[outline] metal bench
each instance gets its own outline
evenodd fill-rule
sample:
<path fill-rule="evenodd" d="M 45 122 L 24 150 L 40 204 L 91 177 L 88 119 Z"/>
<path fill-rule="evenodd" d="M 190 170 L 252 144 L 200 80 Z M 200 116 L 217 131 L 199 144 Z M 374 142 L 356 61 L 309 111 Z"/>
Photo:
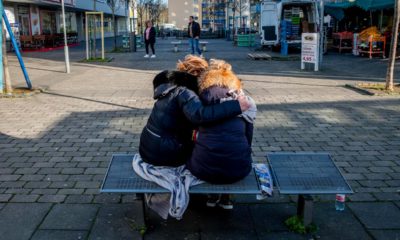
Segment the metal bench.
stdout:
<path fill-rule="evenodd" d="M 178 52 L 179 50 L 179 45 L 183 44 L 182 43 L 181 41 L 172 41 L 171 44 L 174 45 L 174 49 L 173 47 L 174 52 Z"/>
<path fill-rule="evenodd" d="M 303 220 L 306 226 L 312 222 L 312 216 L 313 200 L 310 194 L 333 194 L 340 193 L 347 194 L 353 192 L 337 168 L 329 154 L 325 153 L 268 153 L 267 158 L 271 167 L 271 172 L 275 180 L 276 187 L 281 194 L 299 194 L 298 200 L 297 213 Z M 134 193 L 138 194 L 153 193 L 168 193 L 168 191 L 154 183 L 143 179 L 134 172 L 132 166 L 133 155 L 119 154 L 113 155 L 100 190 L 101 193 Z M 253 170 L 245 179 L 233 184 L 217 185 L 206 183 L 192 187 L 188 192 L 194 194 L 246 194 L 255 195 L 260 193 L 260 184 Z M 142 198 L 143 204 L 143 215 L 145 218 L 146 209 L 144 198 Z"/>
<path fill-rule="evenodd" d="M 281 152 L 279 153 L 268 153 L 267 156 L 268 161 L 271 168 L 271 173 L 275 179 L 274 183 L 280 194 L 299 195 L 297 205 L 297 215 L 301 217 L 305 226 L 306 226 L 312 223 L 313 204 L 313 199 L 311 195 L 334 194 L 350 194 L 354 192 L 344 178 L 335 164 L 331 156 L 327 153 L 289 153 Z"/>

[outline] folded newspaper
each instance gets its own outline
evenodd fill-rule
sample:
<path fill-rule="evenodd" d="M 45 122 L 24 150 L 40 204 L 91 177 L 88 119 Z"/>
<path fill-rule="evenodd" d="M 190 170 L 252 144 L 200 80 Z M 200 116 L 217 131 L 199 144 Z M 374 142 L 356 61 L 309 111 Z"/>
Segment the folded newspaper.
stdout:
<path fill-rule="evenodd" d="M 262 200 L 272 196 L 273 192 L 273 183 L 271 174 L 269 168 L 267 164 L 263 164 L 259 163 L 257 164 L 253 164 L 254 169 L 259 181 L 260 185 L 261 193 L 256 196 L 257 200 Z"/>

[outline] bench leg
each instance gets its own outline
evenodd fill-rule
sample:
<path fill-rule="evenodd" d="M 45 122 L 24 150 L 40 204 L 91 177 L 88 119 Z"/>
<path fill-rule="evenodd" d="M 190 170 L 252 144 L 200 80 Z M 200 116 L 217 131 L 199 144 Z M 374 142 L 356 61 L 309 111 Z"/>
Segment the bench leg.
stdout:
<path fill-rule="evenodd" d="M 176 44 L 174 47 L 174 52 L 178 52 L 178 46 Z"/>
<path fill-rule="evenodd" d="M 298 197 L 297 210 L 297 214 L 303 221 L 304 226 L 307 226 L 312 223 L 313 211 L 313 200 L 312 196 L 308 195 L 299 195 Z"/>
<path fill-rule="evenodd" d="M 147 219 L 146 221 L 147 217 L 146 219 L 147 214 L 145 213 L 147 213 L 147 209 L 145 195 L 142 193 L 138 194 L 136 194 L 137 198 L 141 200 L 142 202 L 143 219 L 144 224 L 147 228 Z"/>
<path fill-rule="evenodd" d="M 206 45 L 203 45 L 202 47 L 202 51 L 205 52 L 206 52 Z"/>

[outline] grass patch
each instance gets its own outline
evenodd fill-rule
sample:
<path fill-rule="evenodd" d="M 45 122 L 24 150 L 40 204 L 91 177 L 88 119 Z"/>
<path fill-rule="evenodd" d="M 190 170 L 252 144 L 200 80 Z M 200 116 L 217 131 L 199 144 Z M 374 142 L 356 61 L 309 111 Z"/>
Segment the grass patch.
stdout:
<path fill-rule="evenodd" d="M 316 225 L 312 223 L 310 225 L 306 226 L 304 226 L 302 219 L 296 215 L 289 218 L 285 221 L 285 225 L 289 228 L 290 231 L 301 234 L 316 233 L 318 229 Z"/>
<path fill-rule="evenodd" d="M 396 84 L 394 85 L 394 89 L 393 91 L 389 91 L 385 89 L 386 84 L 384 83 L 357 83 L 355 86 L 359 88 L 364 89 L 369 91 L 375 95 L 400 95 L 400 84 Z"/>
<path fill-rule="evenodd" d="M 4 93 L 6 92 L 0 93 L 0 98 L 18 98 L 27 97 L 43 92 L 43 90 L 41 89 L 37 89 L 19 88 L 14 88 L 11 93 Z"/>

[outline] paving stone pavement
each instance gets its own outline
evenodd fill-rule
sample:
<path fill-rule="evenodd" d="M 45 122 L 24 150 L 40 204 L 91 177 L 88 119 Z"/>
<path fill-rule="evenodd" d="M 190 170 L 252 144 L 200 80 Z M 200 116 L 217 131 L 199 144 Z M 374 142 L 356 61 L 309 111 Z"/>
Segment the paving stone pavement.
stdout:
<path fill-rule="evenodd" d="M 143 226 L 140 203 L 132 195 L 100 194 L 98 190 L 112 154 L 117 153 L 136 153 L 139 142 L 139 136 L 153 105 L 151 79 L 157 71 L 174 68 L 177 60 L 183 58 L 186 52 L 172 53 L 169 42 L 159 40 L 157 47 L 157 59 L 144 61 L 142 48 L 136 53 L 113 54 L 115 61 L 105 64 L 84 64 L 77 61 L 83 58 L 82 48 L 72 49 L 72 74 L 63 73 L 62 51 L 23 54 L 34 86 L 46 88 L 44 93 L 24 98 L 0 98 L 0 235 L 12 239 L 140 239 L 139 228 Z M 299 62 L 283 61 L 250 61 L 246 55 L 251 49 L 233 47 L 222 40 L 211 40 L 206 57 L 222 57 L 231 63 L 243 81 L 245 89 L 256 101 L 259 110 L 253 140 L 253 161 L 263 161 L 267 151 L 322 151 L 331 153 L 336 163 L 356 193 L 349 196 L 350 203 L 343 214 L 333 210 L 334 196 L 316 196 L 320 201 L 315 208 L 314 217 L 320 227 L 317 235 L 322 239 L 352 239 L 360 235 L 364 239 L 400 239 L 400 227 L 396 219 L 400 219 L 400 99 L 396 97 L 374 97 L 363 95 L 343 87 L 344 84 L 363 80 L 376 81 L 384 79 L 386 62 L 378 59 L 372 60 L 345 55 L 330 54 L 325 57 L 324 70 L 318 73 L 299 71 Z M 150 227 L 145 239 L 309 239 L 313 236 L 303 236 L 288 232 L 282 221 L 295 213 L 292 196 L 277 196 L 261 203 L 250 197 L 237 197 L 237 205 L 231 213 L 205 209 L 201 200 L 194 201 L 182 221 L 162 221 L 153 214 L 149 214 Z M 16 85 L 23 86 L 23 79 L 14 56 L 10 56 L 11 74 Z"/>

